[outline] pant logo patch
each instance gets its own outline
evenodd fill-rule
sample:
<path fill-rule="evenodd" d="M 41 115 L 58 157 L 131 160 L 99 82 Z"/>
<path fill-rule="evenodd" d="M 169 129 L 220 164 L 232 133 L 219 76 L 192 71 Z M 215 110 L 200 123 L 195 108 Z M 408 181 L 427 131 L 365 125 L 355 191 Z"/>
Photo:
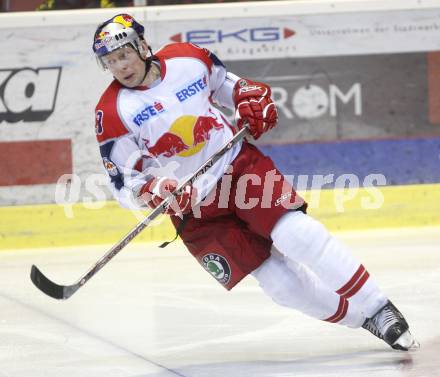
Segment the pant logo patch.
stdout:
<path fill-rule="evenodd" d="M 218 254 L 214 253 L 210 253 L 203 256 L 202 260 L 202 264 L 206 271 L 207 271 L 218 281 L 223 285 L 227 284 L 230 280 L 231 276 L 231 269 L 229 264 L 226 259 L 222 256 Z"/>

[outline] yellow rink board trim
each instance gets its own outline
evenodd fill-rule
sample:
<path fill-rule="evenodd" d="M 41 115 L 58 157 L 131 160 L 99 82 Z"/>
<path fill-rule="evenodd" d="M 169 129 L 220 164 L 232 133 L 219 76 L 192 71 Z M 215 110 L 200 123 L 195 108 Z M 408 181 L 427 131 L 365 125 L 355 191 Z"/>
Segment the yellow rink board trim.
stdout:
<path fill-rule="evenodd" d="M 117 242 L 135 226 L 146 214 L 141 212 L 133 212 L 122 208 L 114 201 L 95 203 L 78 203 L 66 208 L 55 204 L 43 205 L 0 207 L 0 249 L 45 247 L 102 244 L 112 244 Z M 345 190 L 339 189 L 301 192 L 310 205 L 309 214 L 321 221 L 332 231 L 355 230 L 388 227 L 404 227 L 440 225 L 440 184 L 428 185 L 386 186 L 375 192 L 365 188 L 354 190 Z M 167 215 L 161 217 L 145 229 L 133 242 L 155 241 L 159 244 L 174 237 L 175 232 Z M 100 208 L 86 208 L 91 206 Z"/>

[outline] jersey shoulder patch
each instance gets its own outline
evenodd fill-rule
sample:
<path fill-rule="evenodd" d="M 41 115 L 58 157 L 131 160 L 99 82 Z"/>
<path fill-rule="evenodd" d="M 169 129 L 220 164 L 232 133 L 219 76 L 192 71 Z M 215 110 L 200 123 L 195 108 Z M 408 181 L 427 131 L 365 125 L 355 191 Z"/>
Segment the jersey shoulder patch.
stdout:
<path fill-rule="evenodd" d="M 102 143 L 106 141 L 115 139 L 128 133 L 128 130 L 122 121 L 118 113 L 118 94 L 123 87 L 120 83 L 114 80 L 105 91 L 101 97 L 95 109 L 95 132 L 99 143 Z"/>
<path fill-rule="evenodd" d="M 197 59 L 203 62 L 207 67 L 210 73 L 214 62 L 211 58 L 212 53 L 208 50 L 200 47 L 191 43 L 183 42 L 181 43 L 174 43 L 166 45 L 155 54 L 159 59 L 164 60 L 175 58 L 184 57 L 188 57 Z"/>

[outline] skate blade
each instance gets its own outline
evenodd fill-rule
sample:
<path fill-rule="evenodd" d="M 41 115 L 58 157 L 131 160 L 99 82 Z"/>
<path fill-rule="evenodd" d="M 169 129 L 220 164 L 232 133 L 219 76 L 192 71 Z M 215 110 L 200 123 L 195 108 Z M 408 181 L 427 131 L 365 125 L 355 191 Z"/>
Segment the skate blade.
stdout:
<path fill-rule="evenodd" d="M 393 343 L 392 348 L 400 350 L 408 351 L 409 350 L 414 350 L 420 348 L 420 344 L 411 334 L 408 329 L 405 333 L 404 333 Z"/>

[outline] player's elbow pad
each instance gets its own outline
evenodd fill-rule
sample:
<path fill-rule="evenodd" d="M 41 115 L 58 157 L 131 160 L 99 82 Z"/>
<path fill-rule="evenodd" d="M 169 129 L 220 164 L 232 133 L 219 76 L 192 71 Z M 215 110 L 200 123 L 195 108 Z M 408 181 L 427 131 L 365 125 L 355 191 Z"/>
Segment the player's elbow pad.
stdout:
<path fill-rule="evenodd" d="M 222 106 L 232 109 L 235 109 L 235 105 L 233 99 L 233 92 L 235 84 L 240 78 L 231 72 L 227 72 L 226 77 L 224 81 L 220 87 L 215 91 L 212 98 L 216 102 Z"/>

